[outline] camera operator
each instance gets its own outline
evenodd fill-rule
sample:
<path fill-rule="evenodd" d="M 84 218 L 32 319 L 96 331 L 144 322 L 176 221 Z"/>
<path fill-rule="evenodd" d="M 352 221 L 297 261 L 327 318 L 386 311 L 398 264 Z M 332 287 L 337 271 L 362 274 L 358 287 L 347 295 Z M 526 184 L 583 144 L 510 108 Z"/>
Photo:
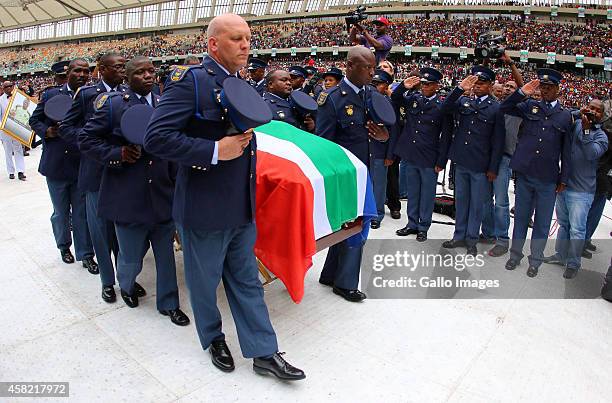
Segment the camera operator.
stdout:
<path fill-rule="evenodd" d="M 390 52 L 393 45 L 393 39 L 386 33 L 390 24 L 388 19 L 384 17 L 380 17 L 373 21 L 376 31 L 376 36 L 372 36 L 361 24 L 357 23 L 352 24 L 350 31 L 349 40 L 355 45 L 361 44 L 367 47 L 373 47 L 375 50 L 375 57 L 377 65 L 387 57 Z"/>

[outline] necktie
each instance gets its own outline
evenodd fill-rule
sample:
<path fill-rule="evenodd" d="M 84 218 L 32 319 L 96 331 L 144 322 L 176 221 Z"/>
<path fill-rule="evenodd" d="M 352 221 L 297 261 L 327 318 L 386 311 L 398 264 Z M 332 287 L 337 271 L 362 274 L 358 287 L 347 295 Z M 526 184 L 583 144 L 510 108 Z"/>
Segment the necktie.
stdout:
<path fill-rule="evenodd" d="M 362 102 L 365 103 L 365 91 L 366 90 L 362 89 L 358 92 L 358 94 Z"/>

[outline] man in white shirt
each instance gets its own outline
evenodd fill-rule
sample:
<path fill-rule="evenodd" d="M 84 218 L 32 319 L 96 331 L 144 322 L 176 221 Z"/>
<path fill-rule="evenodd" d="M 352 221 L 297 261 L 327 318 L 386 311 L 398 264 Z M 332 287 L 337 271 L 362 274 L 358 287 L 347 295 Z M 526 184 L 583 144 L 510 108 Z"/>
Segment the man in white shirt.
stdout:
<path fill-rule="evenodd" d="M 17 170 L 19 180 L 26 181 L 25 170 L 25 164 L 22 146 L 18 141 L 14 139 L 4 132 L 0 132 L 0 137 L 5 153 L 7 171 L 10 179 L 15 179 L 15 171 Z M 5 81 L 2 85 L 2 95 L 0 95 L 0 118 L 3 117 L 8 107 L 10 97 L 14 89 L 14 83 L 10 81 Z"/>

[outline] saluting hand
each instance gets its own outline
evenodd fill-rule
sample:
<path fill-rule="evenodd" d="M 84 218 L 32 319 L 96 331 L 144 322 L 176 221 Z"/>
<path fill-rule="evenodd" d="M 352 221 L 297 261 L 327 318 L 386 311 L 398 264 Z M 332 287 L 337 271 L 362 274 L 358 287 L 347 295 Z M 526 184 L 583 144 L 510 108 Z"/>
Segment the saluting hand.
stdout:
<path fill-rule="evenodd" d="M 403 84 L 406 89 L 412 89 L 419 85 L 420 83 L 420 78 L 416 76 L 410 76 L 403 81 Z"/>
<path fill-rule="evenodd" d="M 460 82 L 459 86 L 464 92 L 468 92 L 473 88 L 474 84 L 478 81 L 478 77 L 474 75 L 469 75 L 464 79 Z"/>
<path fill-rule="evenodd" d="M 128 163 L 134 163 L 141 157 L 142 153 L 140 146 L 130 144 L 121 148 L 121 161 Z"/>
<path fill-rule="evenodd" d="M 532 80 L 526 84 L 521 88 L 521 91 L 528 97 L 534 94 L 537 89 L 539 88 L 540 82 L 538 79 L 534 79 L 536 80 Z"/>
<path fill-rule="evenodd" d="M 253 130 L 249 129 L 244 133 L 238 135 L 232 136 L 227 136 L 221 139 L 218 144 L 218 160 L 224 161 L 231 160 L 235 159 L 239 157 L 243 154 L 244 150 L 248 145 L 253 135 Z"/>
<path fill-rule="evenodd" d="M 384 142 L 388 140 L 389 138 L 389 134 L 387 130 L 384 126 L 385 125 L 378 125 L 371 121 L 368 121 L 366 125 L 367 128 L 369 132 L 369 136 L 373 138 L 378 141 Z"/>

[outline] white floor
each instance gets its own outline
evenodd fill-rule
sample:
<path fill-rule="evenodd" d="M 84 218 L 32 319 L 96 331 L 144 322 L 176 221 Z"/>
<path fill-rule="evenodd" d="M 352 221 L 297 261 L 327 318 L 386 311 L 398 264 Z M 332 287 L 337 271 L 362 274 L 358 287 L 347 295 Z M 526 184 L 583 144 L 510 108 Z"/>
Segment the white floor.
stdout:
<path fill-rule="evenodd" d="M 44 180 L 36 171 L 39 149 L 26 158 L 28 182 L 10 181 L 0 166 L 0 381 L 70 381 L 70 400 L 78 402 L 263 401 L 293 400 L 297 401 L 406 402 L 487 402 L 504 401 L 609 402 L 612 355 L 612 305 L 600 299 L 592 300 L 368 300 L 358 305 L 343 301 L 316 282 L 325 254 L 316 255 L 315 264 L 306 277 L 306 292 L 302 304 L 293 304 L 280 281 L 266 287 L 266 298 L 282 351 L 287 351 L 286 359 L 307 372 L 307 380 L 289 384 L 253 374 L 250 361 L 241 357 L 235 331 L 223 291 L 219 290 L 220 308 L 226 324 L 225 331 L 238 367 L 229 375 L 216 370 L 198 342 L 193 324 L 180 329 L 155 310 L 155 276 L 150 256 L 139 280 L 149 293 L 137 309 L 129 309 L 121 300 L 109 305 L 99 299 L 100 281 L 78 265 L 63 265 L 54 244 L 50 223 L 51 206 Z M 405 224 L 405 214 L 399 222 L 387 217 L 374 237 L 395 238 L 394 231 Z M 177 255 L 183 309 L 191 316 L 183 275 L 182 255 Z M 604 272 L 609 261 L 610 251 L 598 251 L 591 263 Z M 433 225 L 429 238 L 449 238 L 452 227 Z M 598 238 L 608 238 L 612 225 L 605 217 L 598 231 Z M 605 214 L 612 216 L 609 205 Z"/>

